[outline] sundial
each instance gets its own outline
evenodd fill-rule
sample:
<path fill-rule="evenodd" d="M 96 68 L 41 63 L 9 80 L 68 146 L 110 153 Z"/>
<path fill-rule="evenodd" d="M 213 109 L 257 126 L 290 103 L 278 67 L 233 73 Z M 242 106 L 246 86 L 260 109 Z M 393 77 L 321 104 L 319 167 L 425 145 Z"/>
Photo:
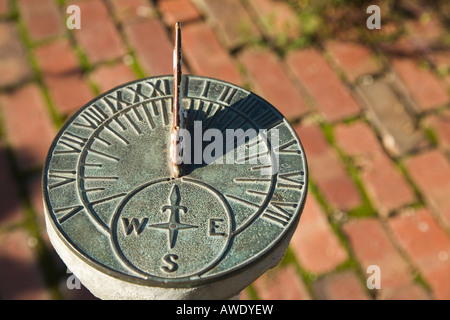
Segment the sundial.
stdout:
<path fill-rule="evenodd" d="M 152 77 L 129 82 L 104 93 L 85 105 L 69 119 L 57 135 L 50 148 L 43 175 L 43 193 L 48 233 L 55 249 L 72 272 L 98 297 L 108 299 L 226 299 L 235 295 L 281 259 L 299 220 L 305 201 L 308 183 L 306 158 L 300 140 L 285 118 L 269 103 L 260 97 L 236 85 L 211 78 L 181 74 L 181 44 L 180 27 L 177 23 L 174 56 L 174 75 Z"/>

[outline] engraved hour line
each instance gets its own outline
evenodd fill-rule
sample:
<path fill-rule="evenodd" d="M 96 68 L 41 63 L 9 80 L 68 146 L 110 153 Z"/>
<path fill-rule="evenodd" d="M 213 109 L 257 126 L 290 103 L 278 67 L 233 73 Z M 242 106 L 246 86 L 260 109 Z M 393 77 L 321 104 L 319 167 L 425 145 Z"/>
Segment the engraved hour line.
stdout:
<path fill-rule="evenodd" d="M 263 182 L 269 182 L 272 180 L 268 178 L 234 178 L 233 181 L 236 182 L 246 183 Z"/>
<path fill-rule="evenodd" d="M 128 193 L 121 193 L 117 194 L 107 197 L 92 201 L 89 201 L 89 204 L 93 206 L 94 205 L 95 205 L 109 201 L 125 196 Z"/>
<path fill-rule="evenodd" d="M 260 205 L 250 202 L 244 199 L 227 194 L 224 195 L 228 198 L 234 199 L 233 200 L 241 202 L 246 204 L 250 206 L 252 206 L 256 208 L 260 208 Z"/>
<path fill-rule="evenodd" d="M 150 129 L 152 130 L 156 127 L 151 114 L 149 109 L 148 108 L 148 104 L 147 102 L 147 106 L 143 104 L 142 105 L 143 110 L 148 122 Z"/>
<path fill-rule="evenodd" d="M 268 193 L 255 190 L 251 190 L 247 189 L 245 192 L 248 194 L 262 196 L 267 196 L 268 194 Z"/>
<path fill-rule="evenodd" d="M 135 122 L 131 119 L 131 116 L 127 113 L 125 113 L 125 117 L 128 121 L 136 133 L 138 135 L 142 134 L 142 132 Z"/>
<path fill-rule="evenodd" d="M 49 178 L 62 179 L 62 181 L 56 182 L 50 185 L 49 184 L 49 189 L 53 189 L 59 187 L 60 187 L 69 183 L 76 181 L 75 175 L 77 171 L 69 170 L 59 170 L 49 169 L 48 176 Z"/>
<path fill-rule="evenodd" d="M 118 180 L 119 178 L 120 177 L 104 176 L 82 176 L 80 177 L 86 180 L 95 180 L 100 181 L 105 180 L 103 181 L 112 180 Z"/>
<path fill-rule="evenodd" d="M 121 135 L 115 130 L 109 126 L 109 124 L 105 125 L 104 127 L 107 129 L 120 141 L 124 143 L 125 145 L 129 145 L 130 143 L 126 138 Z"/>
<path fill-rule="evenodd" d="M 251 160 L 255 158 L 258 159 L 262 159 L 262 157 L 269 157 L 270 155 L 271 154 L 267 152 L 269 151 L 264 151 L 262 152 L 250 155 L 245 156 L 245 157 L 240 159 L 236 159 L 236 163 L 245 162 Z"/>
<path fill-rule="evenodd" d="M 265 169 L 272 167 L 271 165 L 265 165 L 263 166 L 255 166 L 250 168 L 250 171 L 254 171 L 258 170 Z"/>
<path fill-rule="evenodd" d="M 167 99 L 163 99 L 162 101 L 161 99 L 162 112 L 165 126 L 169 125 L 169 118 L 167 108 Z"/>
<path fill-rule="evenodd" d="M 93 193 L 97 192 L 104 191 L 107 189 L 105 188 L 97 187 L 99 188 L 84 189 L 83 191 L 86 193 Z"/>
<path fill-rule="evenodd" d="M 107 154 L 103 152 L 98 151 L 91 148 L 87 149 L 88 152 L 91 152 L 95 154 L 105 158 L 109 160 L 118 162 L 120 159 L 111 155 Z"/>
<path fill-rule="evenodd" d="M 97 135 L 98 136 L 94 136 L 93 139 L 96 140 L 97 140 L 107 146 L 110 146 L 111 144 L 110 142 L 105 139 L 100 137 Z"/>
<path fill-rule="evenodd" d="M 201 97 L 207 98 L 208 93 L 210 85 L 210 81 L 206 81 L 205 80 L 204 85 L 202 92 Z"/>

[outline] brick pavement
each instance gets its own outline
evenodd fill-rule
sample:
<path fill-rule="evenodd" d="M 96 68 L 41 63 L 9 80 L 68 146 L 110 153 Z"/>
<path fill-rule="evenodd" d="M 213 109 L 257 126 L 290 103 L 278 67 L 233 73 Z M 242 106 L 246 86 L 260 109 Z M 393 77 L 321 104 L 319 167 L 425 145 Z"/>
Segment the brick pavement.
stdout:
<path fill-rule="evenodd" d="M 450 50 L 448 46 L 449 33 L 442 21 L 439 9 L 426 9 L 418 19 L 409 14 L 404 22 L 405 32 L 396 38 L 374 43 L 359 41 L 356 30 L 300 41 L 308 30 L 299 17 L 304 17 L 295 1 L 185 0 L 91 0 L 69 1 L 43 0 L 0 0 L 0 299 L 89 299 L 93 297 L 84 289 L 71 289 L 74 279 L 52 249 L 45 231 L 41 198 L 40 173 L 50 142 L 67 117 L 87 101 L 118 84 L 140 77 L 171 73 L 172 26 L 175 21 L 182 21 L 185 72 L 218 78 L 248 87 L 277 106 L 292 124 L 303 142 L 309 162 L 311 182 L 304 212 L 284 260 L 243 292 L 242 299 L 450 299 Z M 81 30 L 66 29 L 67 5 L 76 4 L 81 8 Z M 377 265 L 381 272 L 381 289 L 369 289 L 367 267 Z M 399 27 L 391 20 L 372 34 L 382 37 Z M 404 3 L 403 9 L 412 13 L 423 12 Z M 365 7 L 359 13 L 364 17 Z"/>

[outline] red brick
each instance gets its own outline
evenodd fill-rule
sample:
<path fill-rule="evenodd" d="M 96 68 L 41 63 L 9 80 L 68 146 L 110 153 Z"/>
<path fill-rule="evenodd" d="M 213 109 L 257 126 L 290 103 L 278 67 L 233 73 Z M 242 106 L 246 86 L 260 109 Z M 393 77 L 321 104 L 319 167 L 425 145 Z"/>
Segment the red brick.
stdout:
<path fill-rule="evenodd" d="M 221 45 L 212 29 L 208 27 L 204 22 L 187 24 L 183 29 L 183 53 L 186 58 L 193 73 L 198 75 L 207 76 L 214 78 L 218 78 L 239 85 L 243 83 L 242 78 L 232 58 Z"/>
<path fill-rule="evenodd" d="M 23 20 L 27 28 L 28 34 L 33 41 L 41 40 L 46 38 L 63 34 L 65 30 L 62 18 L 55 1 L 49 0 L 19 0 L 18 2 L 22 20 Z"/>
<path fill-rule="evenodd" d="M 317 274 L 321 274 L 332 270 L 345 261 L 348 257 L 345 250 L 334 233 L 328 221 L 326 216 L 315 199 L 312 195 L 308 196 L 301 218 L 299 225 L 294 234 L 290 244 L 297 258 L 300 262 L 304 269 Z"/>
<path fill-rule="evenodd" d="M 322 113 L 326 120 L 331 121 L 340 120 L 344 118 L 356 115 L 360 113 L 360 108 L 349 89 L 343 84 L 337 75 L 320 53 L 314 49 L 305 49 L 291 52 L 287 55 L 286 60 L 288 66 L 313 98 L 317 109 Z"/>
<path fill-rule="evenodd" d="M 0 236 L 0 281 L 2 285 L 0 287 L 0 294 L 2 299 L 13 300 L 44 300 L 52 298 L 46 289 L 44 280 L 38 263 L 37 256 L 32 248 L 29 247 L 30 237 L 23 231 L 17 230 L 10 233 L 4 234 Z"/>
<path fill-rule="evenodd" d="M 229 0 L 225 1 L 221 0 L 194 0 L 195 3 L 208 19 L 218 32 L 220 36 L 220 38 L 228 49 L 234 49 L 260 37 L 260 33 L 254 24 L 245 8 L 240 0 Z"/>
<path fill-rule="evenodd" d="M 377 298 L 385 300 L 429 300 L 432 298 L 427 291 L 421 286 L 417 284 L 413 283 L 405 286 L 387 293 L 388 294 L 382 294 Z"/>
<path fill-rule="evenodd" d="M 173 63 L 172 59 L 173 45 L 168 36 L 164 26 L 158 19 L 152 19 L 137 22 L 131 25 L 124 26 L 130 44 L 134 49 L 139 62 L 146 74 L 150 76 L 164 75 L 173 73 Z M 183 54 L 185 47 L 183 38 Z M 183 37 L 184 35 L 185 28 L 183 29 Z M 182 72 L 186 72 L 184 68 Z"/>
<path fill-rule="evenodd" d="M 366 300 L 370 299 L 363 286 L 361 282 L 353 271 L 344 271 L 339 273 L 328 275 L 314 283 L 313 286 L 315 292 L 318 299 L 323 300 Z"/>
<path fill-rule="evenodd" d="M 154 17 L 156 14 L 153 6 L 150 1 L 142 0 L 111 0 L 110 2 L 117 18 L 121 22 L 127 24 L 144 19 Z"/>
<path fill-rule="evenodd" d="M 429 142 L 424 133 L 416 124 L 417 120 L 412 115 L 398 95 L 394 87 L 398 87 L 395 77 L 389 76 L 374 79 L 370 79 L 366 82 L 361 82 L 356 89 L 361 99 L 366 106 L 367 115 L 371 123 L 375 126 L 381 137 L 384 147 L 393 157 L 397 157 L 429 147 Z"/>
<path fill-rule="evenodd" d="M 303 115 L 309 110 L 303 98 L 284 70 L 282 65 L 276 55 L 269 51 L 253 50 L 244 52 L 239 59 L 242 63 L 250 77 L 252 81 L 252 91 L 266 99 L 272 104 L 288 119 L 293 119 Z"/>
<path fill-rule="evenodd" d="M 62 39 L 55 42 L 41 46 L 35 49 L 35 56 L 37 60 L 40 71 L 45 75 L 53 75 L 67 73 L 79 70 L 79 66 L 77 58 L 68 40 L 66 39 Z"/>
<path fill-rule="evenodd" d="M 432 150 L 410 158 L 404 161 L 410 175 L 424 196 L 428 205 L 436 211 L 447 226 L 450 226 L 450 165 L 449 163 L 443 154 L 436 150 Z"/>
<path fill-rule="evenodd" d="M 353 157 L 356 164 L 362 172 L 362 178 L 368 192 L 373 202 L 380 213 L 385 216 L 393 210 L 415 201 L 415 198 L 413 190 L 388 156 L 384 152 L 374 132 L 365 123 L 360 122 L 349 125 L 338 125 L 335 130 L 335 136 L 337 144 L 348 154 Z"/>
<path fill-rule="evenodd" d="M 447 77 L 450 70 L 450 53 L 448 49 L 447 50 L 431 52 L 429 56 L 429 58 L 434 67 L 437 69 L 438 73 L 447 74 Z"/>
<path fill-rule="evenodd" d="M 300 30 L 300 21 L 297 16 L 287 3 L 285 2 L 270 0 L 250 0 L 248 3 L 253 11 L 255 12 L 258 22 L 262 28 L 262 31 L 265 36 L 278 44 L 282 45 L 288 41 L 296 39 L 298 37 Z"/>
<path fill-rule="evenodd" d="M 444 299 L 448 300 L 450 297 L 449 275 L 450 271 L 450 238 L 443 228 L 441 228 L 427 209 L 420 209 L 415 212 L 398 216 L 390 219 L 389 224 L 393 231 L 395 237 L 403 249 L 412 260 L 422 274 L 423 277 L 431 287 L 434 295 L 437 299 Z"/>
<path fill-rule="evenodd" d="M 130 67 L 122 63 L 112 65 L 107 65 L 99 67 L 91 73 L 90 77 L 98 86 L 101 92 L 105 92 L 110 89 L 122 84 L 136 79 L 136 77 L 130 68 Z"/>
<path fill-rule="evenodd" d="M 443 84 L 431 71 L 421 68 L 415 60 L 411 58 L 401 58 L 392 60 L 392 65 L 394 69 L 407 88 L 409 93 L 419 106 L 419 111 L 424 111 L 436 108 L 449 102 L 449 97 Z"/>
<path fill-rule="evenodd" d="M 8 13 L 9 13 L 10 9 L 9 0 L 0 0 L 0 15 L 4 15 Z"/>
<path fill-rule="evenodd" d="M 439 146 L 445 150 L 450 152 L 450 110 L 446 110 L 446 111 L 440 114 L 436 114 L 429 117 L 425 120 L 425 126 L 431 128 L 436 136 Z"/>
<path fill-rule="evenodd" d="M 363 45 L 357 43 L 338 41 L 333 40 L 326 43 L 326 50 L 330 53 L 331 57 L 338 67 L 343 70 L 347 78 L 350 82 L 354 82 L 360 76 L 368 74 L 374 74 L 381 71 L 380 65 L 375 61 L 373 54 L 369 48 Z"/>
<path fill-rule="evenodd" d="M 181 23 L 194 20 L 201 18 L 201 14 L 197 9 L 191 2 L 190 0 L 166 0 L 158 2 L 158 6 L 162 14 L 162 17 L 166 25 L 171 27 L 177 22 L 181 22 Z"/>
<path fill-rule="evenodd" d="M 319 127 L 312 125 L 305 126 L 298 125 L 294 127 L 303 144 L 308 160 L 309 169 L 312 175 L 312 179 L 317 185 L 329 204 L 334 207 L 341 210 L 349 210 L 358 206 L 362 203 L 360 194 L 358 190 L 345 169 L 343 164 L 338 157 L 336 153 L 327 143 Z"/>
<path fill-rule="evenodd" d="M 370 265 L 375 265 L 380 268 L 381 276 L 381 290 L 390 292 L 395 289 L 411 283 L 413 281 L 410 268 L 395 247 L 379 220 L 375 218 L 361 218 L 357 219 L 353 219 L 343 225 L 342 229 L 347 236 L 357 260 L 360 262 L 363 272 L 365 272 Z M 370 272 L 367 276 L 369 278 Z"/>
<path fill-rule="evenodd" d="M 294 266 L 290 265 L 288 266 L 278 267 L 269 271 L 259 278 L 253 283 L 259 297 L 263 300 L 309 300 L 310 297 L 304 284 L 297 273 Z"/>
<path fill-rule="evenodd" d="M 23 44 L 21 43 L 18 31 L 12 23 L 0 23 L 0 75 L 1 73 L 0 82 L 0 86 L 12 86 L 28 79 L 31 77 L 31 69 L 28 62 Z"/>
<path fill-rule="evenodd" d="M 29 169 L 39 166 L 43 164 L 50 146 L 55 134 L 55 130 L 52 123 L 42 95 L 36 85 L 28 85 L 13 92 L 2 94 L 0 97 L 0 105 L 3 118 L 6 136 L 12 147 L 18 161 L 18 165 L 20 169 Z"/>
<path fill-rule="evenodd" d="M 4 144 L 0 140 L 0 194 L 2 195 L 0 198 L 0 208 L 2 208 L 0 212 L 0 227 L 8 226 L 23 221 L 25 218 L 25 213 L 22 206 L 18 187 L 13 174 L 11 166 L 9 162 Z"/>
<path fill-rule="evenodd" d="M 380 48 L 387 53 L 399 56 L 421 56 L 426 55 L 434 48 L 439 45 L 442 36 L 445 29 L 440 22 L 438 17 L 434 16 L 429 19 L 405 19 L 402 24 L 403 32 L 404 35 L 393 42 L 387 41 L 380 44 Z M 385 30 L 386 23 L 383 23 L 383 26 L 380 31 Z M 392 35 L 400 31 L 397 27 L 397 30 L 393 30 Z"/>
<path fill-rule="evenodd" d="M 81 29 L 74 29 L 72 30 L 78 42 L 86 54 L 89 61 L 94 64 L 104 61 L 115 59 L 124 55 L 126 51 L 119 34 L 116 28 L 104 2 L 100 0 L 92 0 L 90 1 L 71 1 L 71 4 L 79 5 L 82 18 L 81 19 Z"/>
<path fill-rule="evenodd" d="M 92 99 L 94 98 L 93 94 L 84 76 L 80 73 L 74 73 L 63 76 L 49 76 L 45 78 L 45 81 L 49 90 L 51 98 L 57 109 L 61 113 L 67 115 L 72 113 L 80 108 Z"/>

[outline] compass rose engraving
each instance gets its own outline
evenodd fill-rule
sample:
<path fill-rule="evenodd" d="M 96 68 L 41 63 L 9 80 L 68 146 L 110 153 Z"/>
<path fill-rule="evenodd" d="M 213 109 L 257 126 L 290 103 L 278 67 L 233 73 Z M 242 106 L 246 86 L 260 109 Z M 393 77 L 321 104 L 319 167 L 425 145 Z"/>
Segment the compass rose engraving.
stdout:
<path fill-rule="evenodd" d="M 162 212 L 170 211 L 169 221 L 165 223 L 149 225 L 148 227 L 158 229 L 168 230 L 169 234 L 169 245 L 171 249 L 174 248 L 179 229 L 180 230 L 195 228 L 198 228 L 198 226 L 190 225 L 181 223 L 179 214 L 181 210 L 184 213 L 186 213 L 188 209 L 184 206 L 180 206 L 181 198 L 179 190 L 177 185 L 174 185 L 171 191 L 169 198 L 169 204 L 162 207 Z"/>

